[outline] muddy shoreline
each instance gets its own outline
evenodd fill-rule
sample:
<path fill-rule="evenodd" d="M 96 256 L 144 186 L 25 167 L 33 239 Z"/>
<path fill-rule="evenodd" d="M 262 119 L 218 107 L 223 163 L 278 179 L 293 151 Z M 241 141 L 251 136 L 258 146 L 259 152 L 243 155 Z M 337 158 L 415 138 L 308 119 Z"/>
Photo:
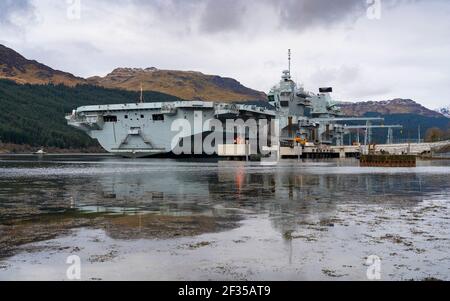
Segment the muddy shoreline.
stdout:
<path fill-rule="evenodd" d="M 54 214 L 45 215 L 35 219 L 3 221 L 0 225 L 0 261 L 21 252 L 26 252 L 33 248 L 31 244 L 69 235 L 73 231 L 81 228 L 92 229 L 103 229 L 107 235 L 114 239 L 130 240 L 143 239 L 168 239 L 178 237 L 188 237 L 197 236 L 206 233 L 218 232 L 237 227 L 238 220 L 230 218 L 202 216 L 165 216 L 154 214 L 128 215 L 94 214 L 96 213 L 82 214 L 76 212 L 62 215 Z"/>

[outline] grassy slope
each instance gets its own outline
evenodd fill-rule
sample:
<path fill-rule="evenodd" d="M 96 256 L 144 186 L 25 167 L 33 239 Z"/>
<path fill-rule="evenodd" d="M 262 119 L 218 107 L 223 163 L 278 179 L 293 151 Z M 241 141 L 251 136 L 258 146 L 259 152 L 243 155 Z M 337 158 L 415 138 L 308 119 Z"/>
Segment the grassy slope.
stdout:
<path fill-rule="evenodd" d="M 145 90 L 152 91 L 157 91 L 189 100 L 219 101 L 224 102 L 229 102 L 253 100 L 266 100 L 265 94 L 245 87 L 235 80 L 230 78 L 224 78 L 217 76 L 207 75 L 197 72 L 172 71 L 168 70 L 159 70 L 152 72 L 132 72 L 129 74 L 125 71 L 121 71 L 117 69 L 113 73 L 104 78 L 96 77 L 89 80 L 92 83 L 109 88 L 118 88 L 131 91 L 139 91 L 141 84 Z"/>

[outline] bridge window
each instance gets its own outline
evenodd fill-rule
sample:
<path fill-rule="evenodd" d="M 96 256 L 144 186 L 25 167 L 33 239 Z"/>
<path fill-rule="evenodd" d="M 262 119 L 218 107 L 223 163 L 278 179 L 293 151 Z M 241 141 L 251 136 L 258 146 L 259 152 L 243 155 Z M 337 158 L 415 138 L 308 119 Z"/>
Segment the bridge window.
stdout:
<path fill-rule="evenodd" d="M 281 101 L 280 104 L 282 107 L 289 107 L 289 101 Z"/>
<path fill-rule="evenodd" d="M 153 114 L 152 117 L 153 121 L 164 121 L 164 115 L 162 114 Z"/>
<path fill-rule="evenodd" d="M 110 116 L 104 116 L 103 118 L 105 123 L 106 122 L 117 122 L 118 118 L 117 120 L 117 116 L 113 116 L 109 115 Z"/>

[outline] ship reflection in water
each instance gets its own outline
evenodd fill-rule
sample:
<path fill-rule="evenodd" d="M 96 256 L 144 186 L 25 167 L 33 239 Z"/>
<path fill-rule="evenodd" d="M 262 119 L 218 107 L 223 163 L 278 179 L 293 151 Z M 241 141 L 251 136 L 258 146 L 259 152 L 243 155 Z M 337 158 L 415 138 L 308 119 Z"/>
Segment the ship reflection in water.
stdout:
<path fill-rule="evenodd" d="M 85 279 L 192 280 L 316 280 L 345 279 L 366 280 L 365 258 L 371 255 L 379 256 L 383 263 L 383 279 L 424 279 L 428 277 L 450 280 L 450 260 L 447 253 L 449 247 L 450 161 L 420 163 L 416 168 L 385 169 L 381 168 L 361 168 L 352 160 L 317 162 L 284 161 L 275 166 L 262 166 L 257 163 L 200 161 L 181 161 L 156 159 L 140 160 L 67 158 L 47 160 L 5 158 L 0 161 L 0 279 L 65 279 L 65 255 L 76 254 L 85 259 Z M 112 272 L 124 268 L 120 274 Z"/>

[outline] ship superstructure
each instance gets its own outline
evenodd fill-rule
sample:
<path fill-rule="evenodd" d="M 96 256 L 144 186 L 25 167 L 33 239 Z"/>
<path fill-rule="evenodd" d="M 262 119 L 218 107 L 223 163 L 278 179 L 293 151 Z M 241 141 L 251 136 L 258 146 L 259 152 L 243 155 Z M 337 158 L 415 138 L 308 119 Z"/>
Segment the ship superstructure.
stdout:
<path fill-rule="evenodd" d="M 343 125 L 338 123 L 337 118 L 342 117 L 342 114 L 336 104 L 331 97 L 332 88 L 320 88 L 318 95 L 312 92 L 306 91 L 303 87 L 299 86 L 293 81 L 289 70 L 285 70 L 282 75 L 280 83 L 272 88 L 268 95 L 269 103 L 275 107 L 281 124 L 281 140 L 285 142 L 294 141 L 300 139 L 318 144 L 341 145 L 345 130 Z"/>

